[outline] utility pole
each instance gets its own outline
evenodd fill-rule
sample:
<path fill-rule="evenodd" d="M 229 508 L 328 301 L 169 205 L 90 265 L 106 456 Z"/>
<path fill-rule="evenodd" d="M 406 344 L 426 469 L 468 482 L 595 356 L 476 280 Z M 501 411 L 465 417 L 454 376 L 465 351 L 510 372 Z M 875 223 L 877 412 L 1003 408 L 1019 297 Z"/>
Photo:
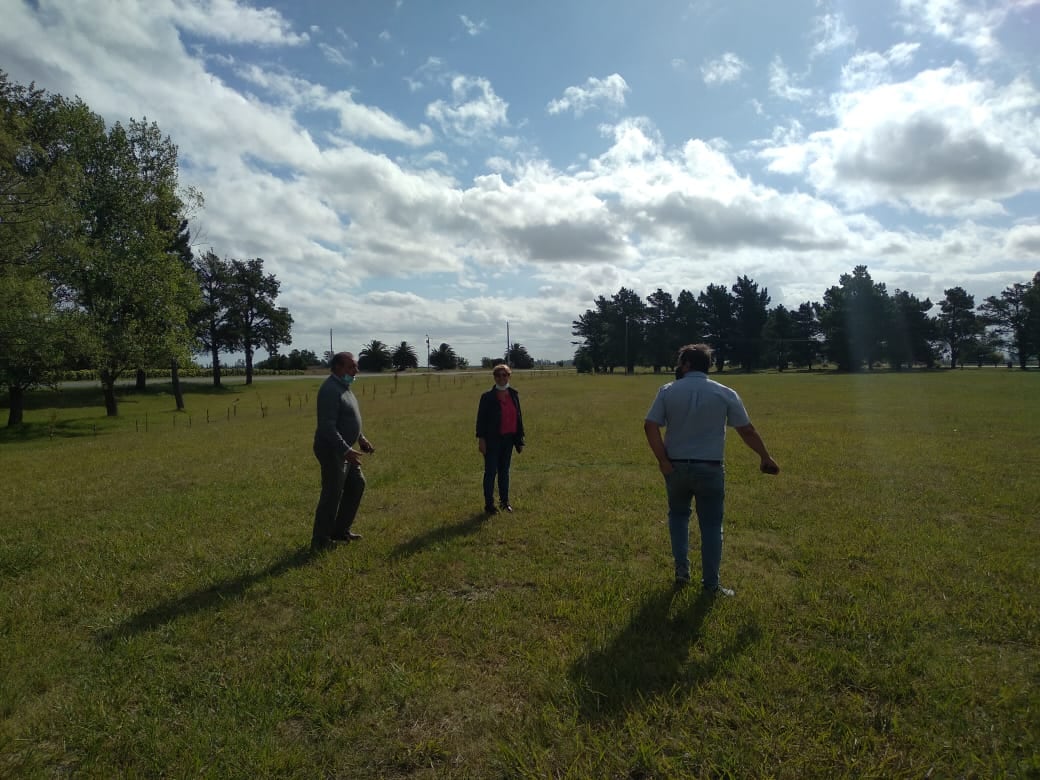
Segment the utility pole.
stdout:
<path fill-rule="evenodd" d="M 427 358 L 427 370 L 429 373 L 430 367 L 430 339 L 429 334 L 426 334 Z"/>
<path fill-rule="evenodd" d="M 507 320 L 506 325 L 506 343 L 505 360 L 507 367 L 510 362 L 510 346 L 509 323 Z"/>
<path fill-rule="evenodd" d="M 329 352 L 330 356 L 330 364 L 332 359 L 335 354 L 333 348 L 333 331 L 330 327 L 330 348 Z"/>

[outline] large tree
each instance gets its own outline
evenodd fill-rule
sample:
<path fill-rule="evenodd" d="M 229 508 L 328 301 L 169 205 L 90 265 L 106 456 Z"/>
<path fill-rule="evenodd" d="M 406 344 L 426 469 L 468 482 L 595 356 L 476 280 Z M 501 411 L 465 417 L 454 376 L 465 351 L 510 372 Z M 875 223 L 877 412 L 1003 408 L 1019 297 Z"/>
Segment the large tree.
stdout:
<path fill-rule="evenodd" d="M 293 319 L 287 308 L 275 306 L 281 284 L 273 274 L 265 274 L 263 270 L 263 258 L 232 260 L 229 305 L 229 322 L 235 334 L 237 348 L 245 353 L 246 385 L 252 384 L 254 352 L 259 348 L 265 348 L 270 353 L 276 353 L 281 345 L 291 344 L 291 328 Z"/>
<path fill-rule="evenodd" d="M 430 354 L 430 363 L 431 367 L 437 370 L 451 370 L 459 367 L 459 359 L 454 350 L 448 343 L 441 343 L 439 347 Z"/>
<path fill-rule="evenodd" d="M 939 303 L 941 312 L 938 316 L 938 337 L 946 346 L 950 354 L 951 368 L 956 368 L 962 351 L 981 334 L 984 328 L 983 321 L 975 312 L 974 297 L 961 287 L 957 286 L 944 290 L 944 299 Z"/>
<path fill-rule="evenodd" d="M 683 345 L 677 307 L 672 295 L 659 288 L 647 297 L 646 322 L 646 343 L 645 358 L 648 364 L 653 367 L 654 372 L 658 373 L 661 367 L 669 368 L 674 367 L 677 350 Z"/>
<path fill-rule="evenodd" d="M 746 276 L 740 276 L 732 288 L 733 336 L 733 354 L 746 372 L 753 371 L 758 365 L 762 348 L 763 329 L 767 320 L 770 297 L 766 288 L 759 290 L 758 284 Z"/>
<path fill-rule="evenodd" d="M 1025 297 L 1025 303 L 1028 311 L 1026 321 L 1027 341 L 1031 346 L 1031 353 L 1040 359 L 1040 272 L 1036 272 L 1033 278 L 1031 286 Z"/>
<path fill-rule="evenodd" d="M 729 358 L 734 334 L 733 297 L 724 285 L 710 284 L 698 295 L 698 303 L 704 330 L 704 338 L 712 349 L 717 372 L 723 371 Z"/>
<path fill-rule="evenodd" d="M 97 133 L 79 150 L 85 175 L 77 199 L 81 221 L 76 243 L 68 247 L 59 272 L 70 301 L 87 315 L 94 339 L 93 361 L 100 374 L 108 416 L 118 414 L 114 383 L 124 372 L 147 363 L 150 355 L 187 353 L 191 342 L 190 316 L 198 302 L 198 286 L 190 272 L 169 249 L 177 235 L 183 203 L 177 192 L 177 148 L 153 123 L 131 120 L 126 128 L 117 122 L 108 132 Z"/>
<path fill-rule="evenodd" d="M 1037 345 L 1033 341 L 1029 326 L 1030 315 L 1029 296 L 1032 285 L 1017 283 L 1004 289 L 999 296 L 989 296 L 978 308 L 983 324 L 990 327 L 1003 338 L 1005 346 L 1018 357 L 1020 368 L 1025 369 L 1029 356 L 1037 350 Z"/>
<path fill-rule="evenodd" d="M 795 330 L 795 322 L 789 310 L 784 305 L 780 304 L 769 312 L 763 332 L 768 356 L 780 372 L 787 370 L 789 363 L 789 353 Z"/>
<path fill-rule="evenodd" d="M 195 320 L 197 343 L 210 357 L 212 368 L 213 387 L 221 387 L 221 371 L 220 352 L 234 350 L 239 341 L 231 310 L 234 299 L 232 285 L 232 267 L 230 261 L 222 259 L 211 250 L 195 259 L 194 268 L 200 288 L 202 303 Z"/>
<path fill-rule="evenodd" d="M 705 328 L 703 313 L 696 296 L 684 288 L 678 295 L 676 301 L 676 309 L 677 347 L 671 358 L 671 363 L 675 363 L 676 358 L 679 347 L 703 341 Z"/>
<path fill-rule="evenodd" d="M 575 359 L 576 365 L 588 366 L 592 372 L 607 371 L 607 349 L 608 335 L 605 317 L 599 310 L 588 309 L 572 323 L 572 334 L 580 339 L 572 343 L 576 346 Z"/>
<path fill-rule="evenodd" d="M 820 322 L 828 354 L 841 370 L 858 371 L 865 365 L 870 369 L 883 354 L 884 346 L 884 335 L 889 308 L 888 296 L 885 285 L 873 281 L 865 265 L 855 266 L 852 274 L 842 274 L 838 286 L 833 286 L 826 291 L 820 313 Z"/>
<path fill-rule="evenodd" d="M 820 354 L 822 346 L 820 339 L 821 329 L 818 317 L 820 305 L 814 302 L 804 302 L 799 305 L 798 309 L 790 312 L 792 324 L 792 331 L 788 354 L 790 362 L 797 366 L 805 366 L 811 371 L 814 363 Z"/>
<path fill-rule="evenodd" d="M 371 372 L 381 372 L 393 366 L 393 356 L 388 346 L 379 340 L 372 340 L 369 344 L 362 348 L 358 355 L 358 366 L 360 370 Z"/>
<path fill-rule="evenodd" d="M 506 361 L 509 366 L 520 369 L 529 369 L 534 367 L 534 360 L 523 345 L 518 343 L 513 343 L 510 347 L 506 355 Z"/>
<path fill-rule="evenodd" d="M 409 368 L 417 369 L 419 364 L 417 354 L 414 348 L 405 341 L 403 341 L 392 351 L 391 362 L 396 371 L 403 371 Z"/>
<path fill-rule="evenodd" d="M 887 358 L 890 367 L 899 370 L 905 363 L 908 367 L 915 363 L 923 363 L 930 368 L 934 365 L 934 351 L 931 344 L 935 337 L 935 321 L 927 314 L 934 304 L 927 298 L 922 301 L 915 296 L 898 288 L 891 298 L 884 336 Z"/>

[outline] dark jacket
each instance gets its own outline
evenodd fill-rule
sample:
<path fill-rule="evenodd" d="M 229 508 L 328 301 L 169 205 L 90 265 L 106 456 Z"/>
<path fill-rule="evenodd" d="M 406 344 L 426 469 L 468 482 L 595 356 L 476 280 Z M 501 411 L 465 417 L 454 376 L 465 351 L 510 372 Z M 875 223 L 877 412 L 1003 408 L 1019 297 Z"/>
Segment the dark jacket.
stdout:
<path fill-rule="evenodd" d="M 501 421 L 501 410 L 497 396 L 497 390 L 493 388 L 480 397 L 476 423 L 476 437 L 485 439 L 499 436 Z M 518 392 L 511 387 L 507 390 L 516 408 L 517 416 L 517 431 L 515 441 L 515 445 L 519 447 L 525 446 L 523 419 L 519 399 Z"/>

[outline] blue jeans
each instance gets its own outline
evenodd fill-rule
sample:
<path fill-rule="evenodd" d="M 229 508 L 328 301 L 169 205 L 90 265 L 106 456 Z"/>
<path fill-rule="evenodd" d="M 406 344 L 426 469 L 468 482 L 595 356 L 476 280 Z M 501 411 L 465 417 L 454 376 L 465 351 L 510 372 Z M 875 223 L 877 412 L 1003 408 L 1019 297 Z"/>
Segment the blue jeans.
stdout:
<path fill-rule="evenodd" d="M 689 528 L 691 513 L 691 504 L 695 502 L 701 537 L 702 583 L 707 588 L 718 586 L 723 542 L 723 523 L 725 488 L 725 471 L 724 466 L 704 463 L 674 463 L 672 473 L 665 478 L 668 502 L 669 529 L 676 577 L 690 579 L 689 548 Z"/>
<path fill-rule="evenodd" d="M 515 441 L 515 435 L 509 434 L 501 436 L 490 436 L 485 439 L 485 446 L 483 487 L 485 506 L 494 506 L 494 485 L 497 478 L 500 500 L 502 504 L 509 504 L 510 472 L 511 458 Z"/>

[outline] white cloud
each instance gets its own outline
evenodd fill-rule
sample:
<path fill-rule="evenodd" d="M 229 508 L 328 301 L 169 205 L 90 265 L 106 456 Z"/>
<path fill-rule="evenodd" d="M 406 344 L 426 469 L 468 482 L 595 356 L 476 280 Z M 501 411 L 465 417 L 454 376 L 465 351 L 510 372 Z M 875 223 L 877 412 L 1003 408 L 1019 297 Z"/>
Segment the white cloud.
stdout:
<path fill-rule="evenodd" d="M 871 88 L 890 81 L 893 69 L 905 67 L 910 64 L 920 45 L 916 43 L 898 43 L 883 53 L 873 52 L 860 52 L 850 58 L 842 68 L 842 88 L 848 91 Z"/>
<path fill-rule="evenodd" d="M 1028 259 L 1040 262 L 1040 224 L 1024 224 L 1014 226 L 1008 231 L 1005 244 L 1006 251 L 1013 257 L 1023 259 Z"/>
<path fill-rule="evenodd" d="M 700 68 L 704 82 L 709 85 L 721 84 L 736 81 L 748 69 L 748 65 L 738 56 L 730 51 L 719 57 L 707 62 Z"/>
<path fill-rule="evenodd" d="M 426 116 L 439 123 L 444 131 L 453 135 L 471 138 L 490 134 L 496 127 L 508 124 L 507 117 L 508 103 L 496 95 L 489 81 L 483 78 L 458 75 L 451 80 L 452 98 L 451 102 L 439 100 L 427 105 Z"/>
<path fill-rule="evenodd" d="M 997 34 L 1012 13 L 1037 5 L 1037 0 L 998 0 L 991 2 L 984 0 L 898 0 L 905 28 L 912 32 L 923 32 L 968 48 L 983 62 L 995 61 L 1002 51 Z"/>
<path fill-rule="evenodd" d="M 170 18 L 177 26 L 190 31 L 200 36 L 242 44 L 279 45 L 301 45 L 310 39 L 306 33 L 298 34 L 292 32 L 292 25 L 277 10 L 270 8 L 254 8 L 234 0 L 202 0 L 196 3 L 185 0 L 154 0 L 149 5 L 149 11 L 157 16 Z"/>
<path fill-rule="evenodd" d="M 1035 111 L 1040 104 L 1040 94 L 1028 81 L 1018 80 L 1005 87 L 972 78 L 962 66 L 922 72 L 908 81 L 837 94 L 831 99 L 837 126 L 811 134 L 805 142 L 771 146 L 760 153 L 777 172 L 793 172 L 795 159 L 814 186 L 821 192 L 836 194 L 853 208 L 883 203 L 910 207 L 929 215 L 978 216 L 1003 213 L 998 201 L 1040 187 L 1040 135 L 1036 131 Z"/>
<path fill-rule="evenodd" d="M 623 77 L 615 73 L 603 79 L 589 77 L 583 86 L 570 86 L 565 89 L 562 97 L 550 102 L 547 107 L 548 114 L 556 114 L 572 110 L 576 116 L 581 116 L 584 112 L 593 108 L 603 106 L 617 108 L 625 105 L 625 94 L 630 90 Z"/>
<path fill-rule="evenodd" d="M 840 14 L 827 14 L 814 18 L 812 36 L 814 42 L 810 50 L 810 55 L 814 57 L 821 56 L 836 50 L 854 45 L 858 35 L 857 28 L 849 25 Z"/>
<path fill-rule="evenodd" d="M 351 60 L 339 49 L 329 44 L 323 43 L 318 44 L 319 49 L 328 61 L 335 65 L 349 67 L 353 66 Z"/>
<path fill-rule="evenodd" d="M 488 25 L 486 21 L 475 22 L 465 15 L 460 15 L 459 18 L 463 25 L 468 35 L 473 36 L 477 36 L 488 29 Z"/>
<path fill-rule="evenodd" d="M 772 95 L 790 101 L 798 102 L 806 100 L 813 96 L 812 89 L 796 86 L 793 82 L 792 77 L 779 56 L 776 56 L 770 65 L 769 90 Z"/>

